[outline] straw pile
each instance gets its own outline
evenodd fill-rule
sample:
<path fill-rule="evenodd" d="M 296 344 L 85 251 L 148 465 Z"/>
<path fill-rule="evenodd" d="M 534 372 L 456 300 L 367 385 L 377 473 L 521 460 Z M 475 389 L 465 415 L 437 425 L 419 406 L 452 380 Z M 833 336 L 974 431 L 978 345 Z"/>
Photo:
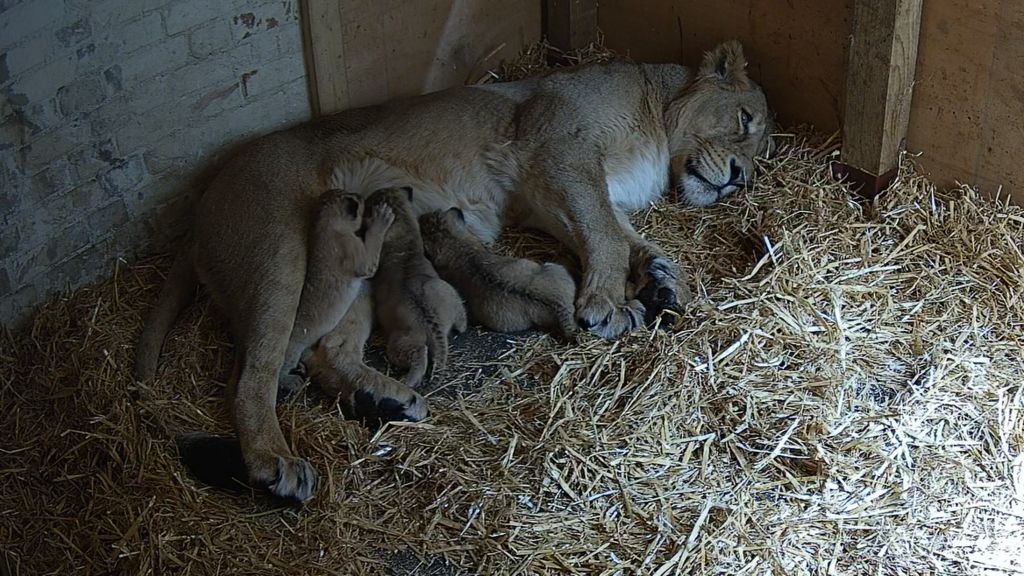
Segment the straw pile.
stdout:
<path fill-rule="evenodd" d="M 638 332 L 613 343 L 591 338 L 566 346 L 540 336 L 518 337 L 486 377 L 478 364 L 463 366 L 462 385 L 431 395 L 433 417 L 425 423 L 385 427 L 375 435 L 341 417 L 335 405 L 310 391 L 278 410 L 288 438 L 322 473 L 320 492 L 304 510 L 279 509 L 262 499 L 205 489 L 183 473 L 165 430 L 227 430 L 220 398 L 230 356 L 228 339 L 204 300 L 193 307 L 168 339 L 158 381 L 143 387 L 130 381 L 130 358 L 143 315 L 155 300 L 165 260 L 118 267 L 111 280 L 55 298 L 40 310 L 26 333 L 6 336 L 1 353 L 0 573 L 349 574 L 409 573 L 766 574 L 1007 574 L 1024 572 L 1023 342 L 1024 210 L 967 189 L 938 191 L 906 162 L 892 190 L 865 206 L 827 175 L 835 142 L 784 135 L 778 156 L 765 162 L 753 189 L 713 209 L 693 210 L 664 202 L 635 217 L 638 228 L 686 265 L 697 296 L 671 332 Z"/>

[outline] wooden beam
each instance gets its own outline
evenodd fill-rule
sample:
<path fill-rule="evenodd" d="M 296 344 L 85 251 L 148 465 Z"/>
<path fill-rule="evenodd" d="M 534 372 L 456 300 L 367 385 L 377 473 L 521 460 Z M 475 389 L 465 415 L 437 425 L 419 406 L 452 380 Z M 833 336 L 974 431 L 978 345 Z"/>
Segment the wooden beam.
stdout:
<path fill-rule="evenodd" d="M 344 41 L 342 31 L 341 2 L 337 0 L 302 0 L 300 6 L 303 25 L 303 39 L 311 106 L 314 117 L 329 114 L 349 107 L 349 95 Z"/>
<path fill-rule="evenodd" d="M 861 193 L 871 197 L 886 187 L 895 175 L 901 149 L 905 146 L 916 61 L 922 0 L 855 0 L 853 26 L 847 75 L 841 163 L 834 172 L 844 175 L 862 186 Z"/>
<path fill-rule="evenodd" d="M 556 48 L 565 51 L 582 48 L 597 40 L 597 0 L 544 0 L 544 34 L 549 44 Z"/>

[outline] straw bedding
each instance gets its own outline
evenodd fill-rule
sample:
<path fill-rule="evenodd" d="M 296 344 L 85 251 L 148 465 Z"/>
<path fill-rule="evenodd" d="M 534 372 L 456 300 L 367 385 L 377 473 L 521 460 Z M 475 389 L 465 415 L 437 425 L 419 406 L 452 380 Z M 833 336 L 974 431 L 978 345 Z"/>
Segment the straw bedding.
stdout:
<path fill-rule="evenodd" d="M 130 360 L 143 315 L 155 301 L 165 259 L 118 266 L 111 279 L 55 298 L 40 309 L 26 332 L 3 336 L 0 397 L 0 573 L 349 574 L 407 573 L 900 574 L 1019 573 L 1024 570 L 1024 444 L 1022 324 L 1024 209 L 984 198 L 967 188 L 939 192 L 906 161 L 893 188 L 874 203 L 860 204 L 827 174 L 835 142 L 790 135 L 747 192 L 711 209 L 687 209 L 666 201 L 636 216 L 637 227 L 686 265 L 697 297 L 669 331 L 640 331 L 613 343 L 588 337 L 566 345 L 538 335 L 491 339 L 475 359 L 462 361 L 431 396 L 433 416 L 425 423 L 385 427 L 372 436 L 312 389 L 277 410 L 288 438 L 322 473 L 318 496 L 303 510 L 280 508 L 257 495 L 224 493 L 198 485 L 179 466 L 169 434 L 180 430 L 228 431 L 220 399 L 230 360 L 230 340 L 204 298 L 191 308 L 168 339 L 158 379 L 146 386 L 131 382 Z M 504 247 L 525 253 L 541 244 L 535 236 L 511 236 Z M 453 343 L 456 350 L 472 348 L 471 338 Z"/>

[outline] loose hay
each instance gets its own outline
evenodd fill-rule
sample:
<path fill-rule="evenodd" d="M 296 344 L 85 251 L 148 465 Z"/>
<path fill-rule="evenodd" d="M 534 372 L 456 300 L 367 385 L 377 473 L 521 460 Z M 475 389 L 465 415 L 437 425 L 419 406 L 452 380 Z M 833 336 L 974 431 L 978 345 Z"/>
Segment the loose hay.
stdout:
<path fill-rule="evenodd" d="M 434 394 L 429 422 L 386 427 L 373 438 L 312 392 L 278 409 L 287 437 L 321 471 L 321 490 L 305 510 L 275 509 L 263 500 L 206 489 L 183 473 L 167 430 L 228 431 L 220 397 L 230 358 L 228 339 L 205 302 L 195 305 L 169 336 L 157 381 L 144 387 L 130 382 L 130 360 L 143 315 L 155 300 L 164 260 L 119 267 L 111 280 L 55 298 L 39 311 L 25 334 L 7 335 L 2 349 L 0 535 L 9 573 L 352 574 L 431 570 L 437 573 L 865 574 L 1012 573 L 1024 571 L 1024 456 L 1022 322 L 1024 209 L 983 199 L 967 187 L 939 192 L 906 161 L 893 188 L 872 205 L 861 205 L 827 174 L 832 143 L 783 136 L 780 150 L 748 192 L 712 209 L 694 210 L 664 202 L 635 217 L 638 228 L 686 265 L 698 295 L 671 332 L 638 332 L 614 343 L 588 338 L 570 347 L 542 337 L 519 338 L 499 372 L 454 395 Z"/>

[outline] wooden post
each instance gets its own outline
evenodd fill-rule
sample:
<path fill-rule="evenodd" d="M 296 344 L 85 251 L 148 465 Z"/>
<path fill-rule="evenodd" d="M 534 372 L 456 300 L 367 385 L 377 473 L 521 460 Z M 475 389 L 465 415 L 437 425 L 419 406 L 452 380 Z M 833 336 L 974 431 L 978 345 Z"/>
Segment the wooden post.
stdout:
<path fill-rule="evenodd" d="M 345 109 L 349 104 L 348 80 L 346 76 L 345 49 L 341 27 L 341 2 L 337 0 L 302 0 L 300 5 L 303 30 L 304 48 L 311 105 L 314 117 L 331 113 Z"/>
<path fill-rule="evenodd" d="M 834 166 L 834 173 L 860 185 L 860 193 L 871 198 L 889 185 L 896 174 L 900 152 L 905 144 L 916 61 L 922 0 L 855 0 L 852 43 L 850 49 L 846 91 L 841 162 Z"/>
<path fill-rule="evenodd" d="M 544 0 L 544 34 L 551 45 L 556 48 L 565 51 L 582 48 L 597 40 L 597 0 Z"/>

